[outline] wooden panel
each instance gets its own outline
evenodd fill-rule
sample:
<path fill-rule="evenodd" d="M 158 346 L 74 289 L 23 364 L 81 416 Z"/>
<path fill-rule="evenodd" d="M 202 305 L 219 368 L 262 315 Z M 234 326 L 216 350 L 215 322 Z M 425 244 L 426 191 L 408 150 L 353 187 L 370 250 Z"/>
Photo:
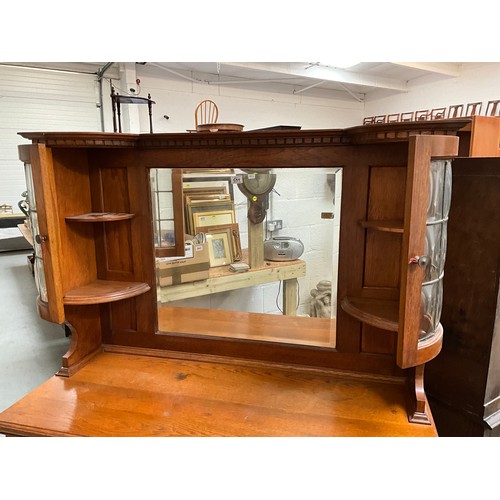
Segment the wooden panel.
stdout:
<path fill-rule="evenodd" d="M 368 353 L 390 354 L 394 354 L 396 349 L 397 337 L 395 332 L 382 331 L 374 326 L 368 324 L 364 324 L 362 329 L 361 352 Z"/>
<path fill-rule="evenodd" d="M 88 160 L 86 151 L 69 149 L 53 149 L 53 166 L 58 196 L 59 227 L 63 244 L 61 245 L 59 258 L 64 262 L 63 275 L 63 288 L 64 294 L 70 290 L 84 285 L 96 279 L 97 273 L 95 258 L 94 228 L 90 225 L 77 225 L 65 222 L 66 217 L 87 212 L 91 210 L 90 188 L 88 174 Z"/>
<path fill-rule="evenodd" d="M 363 288 L 391 288 L 398 289 L 400 282 L 401 237 L 402 236 L 395 233 L 372 231 L 368 230 L 366 240 L 366 256 L 363 283 Z"/>
<path fill-rule="evenodd" d="M 154 335 L 157 330 L 156 268 L 152 218 L 152 208 L 150 197 L 149 170 L 136 168 L 138 162 L 132 157 L 132 166 L 128 168 L 128 194 L 131 212 L 137 215 L 130 222 L 131 232 L 134 237 L 131 246 L 134 274 L 134 281 L 146 282 L 151 287 L 151 291 L 139 296 L 134 299 L 136 326 L 133 322 L 130 327 L 142 332 L 146 332 L 150 335 Z"/>
<path fill-rule="evenodd" d="M 470 139 L 470 150 L 469 155 L 472 157 L 496 157 L 500 156 L 500 117 L 495 117 L 473 116 L 472 129 Z"/>
<path fill-rule="evenodd" d="M 55 376 L 0 415 L 0 431 L 11 435 L 52 436 L 437 436 L 434 425 L 410 424 L 407 419 L 404 384 L 395 380 L 355 377 L 344 374 L 328 374 L 252 365 L 180 360 L 121 354 L 101 353 L 68 380 Z"/>
<path fill-rule="evenodd" d="M 62 323 L 64 319 L 63 295 L 64 291 L 60 256 L 63 249 L 60 232 L 61 230 L 58 218 L 59 203 L 57 199 L 56 184 L 52 162 L 52 151 L 43 145 L 30 147 L 33 180 L 37 205 L 38 219 L 40 235 L 47 238 L 42 244 L 42 253 L 43 257 L 48 300 L 47 308 L 45 310 L 48 314 L 43 315 L 44 319 L 57 323 Z"/>
<path fill-rule="evenodd" d="M 398 204 L 393 205 L 386 199 L 389 191 L 383 187 L 384 178 L 394 172 L 398 180 L 404 173 L 403 165 L 407 162 L 407 144 L 393 144 L 390 149 L 367 147 L 357 149 L 351 158 L 346 159 L 346 164 L 343 171 L 342 202 L 340 229 L 338 297 L 339 305 L 344 297 L 357 297 L 387 300 L 396 300 L 399 294 L 397 289 L 385 287 L 363 287 L 364 283 L 367 234 L 374 230 L 364 228 L 360 223 L 367 220 L 367 215 L 383 219 L 401 217 L 401 215 L 396 216 Z M 339 307 L 337 313 L 337 349 L 344 352 L 359 352 L 361 348 L 361 323 Z M 370 187 L 370 173 L 373 169 L 372 190 L 372 205 L 368 213 L 368 198 Z M 402 239 L 397 233 L 385 233 L 384 236 L 389 235 Z M 377 212 L 376 201 L 381 203 L 381 209 Z M 374 270 L 372 276 L 378 271 Z"/>
<path fill-rule="evenodd" d="M 402 220 L 404 212 L 404 190 L 407 170 L 403 167 L 370 167 L 367 212 L 366 220 L 370 221 L 377 220 Z M 364 277 L 363 287 L 379 287 L 398 288 L 400 279 L 400 265 L 401 237 L 394 233 L 384 233 L 368 230 L 366 237 L 366 247 Z"/>
<path fill-rule="evenodd" d="M 126 279 L 127 276 L 133 276 L 132 250 L 131 248 L 132 242 L 131 229 L 129 221 L 125 221 L 120 224 L 105 224 L 104 229 L 104 240 L 106 259 L 106 279 Z M 128 182 L 127 168 L 102 168 L 100 171 L 104 212 L 131 212 L 130 208 Z"/>
<path fill-rule="evenodd" d="M 156 282 L 152 226 L 152 211 L 150 201 L 149 171 L 144 168 L 136 168 L 139 164 L 134 152 L 116 152 L 116 157 L 108 157 L 105 151 L 91 151 L 91 155 L 93 167 L 91 171 L 92 202 L 94 210 L 101 212 L 107 211 L 133 213 L 134 217 L 129 220 L 109 222 L 101 225 L 96 223 L 99 276 L 104 279 L 123 281 L 143 282 L 149 285 L 151 291 L 124 303 L 114 303 L 107 307 L 103 322 L 104 336 L 109 343 L 120 332 L 147 332 L 153 336 L 156 331 Z"/>
<path fill-rule="evenodd" d="M 448 224 L 448 246 L 445 269 L 443 307 L 441 319 L 444 329 L 443 349 L 439 356 L 428 364 L 426 370 L 426 387 L 434 400 L 447 407 L 448 411 L 440 416 L 439 423 L 444 435 L 483 435 L 485 428 L 484 418 L 497 409 L 500 402 L 500 333 L 499 325 L 500 309 L 500 232 L 499 228 L 500 212 L 499 196 L 500 190 L 500 158 L 483 159 L 454 159 L 453 166 L 453 192 Z M 459 432 L 454 428 L 462 419 L 473 427 L 463 429 Z"/>
<path fill-rule="evenodd" d="M 121 332 L 125 331 L 132 332 L 137 332 L 138 330 L 136 304 L 135 300 L 128 300 L 111 304 L 110 305 L 110 316 L 109 314 L 111 332 Z"/>
<path fill-rule="evenodd" d="M 372 166 L 370 169 L 367 215 L 367 220 L 397 220 L 403 218 L 404 210 L 404 191 L 406 180 L 406 170 L 405 166 L 396 167 L 380 166 Z"/>

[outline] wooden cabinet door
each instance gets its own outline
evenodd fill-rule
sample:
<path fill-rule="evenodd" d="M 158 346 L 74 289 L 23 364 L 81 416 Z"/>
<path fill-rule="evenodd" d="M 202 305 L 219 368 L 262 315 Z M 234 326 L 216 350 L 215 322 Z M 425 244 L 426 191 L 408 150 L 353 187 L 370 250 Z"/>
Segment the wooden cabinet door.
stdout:
<path fill-rule="evenodd" d="M 42 144 L 30 145 L 30 158 L 37 210 L 38 232 L 33 235 L 36 244 L 41 250 L 46 291 L 46 302 L 39 297 L 39 314 L 45 320 L 60 324 L 64 322 L 63 293 L 59 255 L 61 246 L 58 217 L 58 209 L 54 173 L 52 166 L 52 159 L 51 150 Z"/>
<path fill-rule="evenodd" d="M 420 329 L 422 318 L 422 286 L 424 278 L 422 259 L 424 255 L 426 235 L 426 227 L 430 186 L 430 165 L 432 159 L 455 157 L 458 151 L 458 137 L 448 136 L 417 135 L 410 138 L 405 203 L 404 231 L 402 245 L 401 282 L 399 306 L 399 327 L 397 347 L 397 364 L 402 368 L 408 368 L 423 364 L 437 355 L 441 349 L 443 332 L 440 324 L 431 338 L 424 341 L 419 341 Z"/>

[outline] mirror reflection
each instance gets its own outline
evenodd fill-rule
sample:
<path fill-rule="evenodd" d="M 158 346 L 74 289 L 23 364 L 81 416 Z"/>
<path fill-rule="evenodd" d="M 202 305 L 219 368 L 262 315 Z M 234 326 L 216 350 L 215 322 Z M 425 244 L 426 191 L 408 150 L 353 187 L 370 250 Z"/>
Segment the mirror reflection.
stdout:
<path fill-rule="evenodd" d="M 159 333 L 177 333 L 331 347 L 335 347 L 336 299 L 342 169 L 338 168 L 317 168 L 236 169 L 150 169 L 154 237 L 155 241 Z"/>

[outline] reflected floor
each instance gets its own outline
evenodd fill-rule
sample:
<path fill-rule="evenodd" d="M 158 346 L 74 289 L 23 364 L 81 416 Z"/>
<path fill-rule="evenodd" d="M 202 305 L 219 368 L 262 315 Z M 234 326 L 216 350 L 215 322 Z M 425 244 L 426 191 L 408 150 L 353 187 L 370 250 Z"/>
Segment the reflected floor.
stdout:
<path fill-rule="evenodd" d="M 288 316 L 247 312 L 240 312 L 199 308 L 164 306 L 158 308 L 159 331 L 165 333 L 170 332 L 209 336 L 296 344 L 331 348 L 335 347 L 336 319 L 315 318 L 296 316 Z"/>

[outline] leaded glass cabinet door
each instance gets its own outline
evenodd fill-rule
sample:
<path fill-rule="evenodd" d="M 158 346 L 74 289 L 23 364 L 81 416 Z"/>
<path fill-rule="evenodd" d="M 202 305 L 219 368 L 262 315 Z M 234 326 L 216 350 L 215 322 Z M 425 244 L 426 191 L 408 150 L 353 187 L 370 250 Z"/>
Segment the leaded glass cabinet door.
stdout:
<path fill-rule="evenodd" d="M 34 190 L 32 172 L 32 167 L 30 163 L 25 163 L 25 175 L 27 190 L 27 194 L 29 209 L 29 218 L 31 229 L 33 235 L 34 257 L 34 274 L 35 282 L 38 293 L 38 300 L 42 302 L 42 304 L 47 305 L 48 301 L 47 289 L 45 279 L 42 246 L 43 241 L 40 236 L 36 198 Z"/>
<path fill-rule="evenodd" d="M 60 265 L 57 257 L 60 251 L 60 238 L 58 226 L 58 207 L 57 203 L 51 149 L 42 144 L 30 145 L 32 146 L 23 145 L 19 147 L 19 157 L 25 164 L 25 171 L 30 207 L 30 219 L 32 226 L 35 254 L 35 275 L 37 288 L 39 293 L 38 302 L 38 311 L 41 317 L 48 321 L 61 324 L 65 320 L 61 279 Z"/>
<path fill-rule="evenodd" d="M 441 349 L 443 330 L 439 322 L 440 318 L 443 292 L 443 282 L 446 247 L 446 227 L 451 198 L 451 157 L 457 154 L 458 138 L 443 136 L 414 136 L 410 141 L 405 207 L 402 261 L 402 281 L 399 311 L 399 327 L 397 361 L 400 368 L 407 368 L 423 364 L 437 355 Z"/>

